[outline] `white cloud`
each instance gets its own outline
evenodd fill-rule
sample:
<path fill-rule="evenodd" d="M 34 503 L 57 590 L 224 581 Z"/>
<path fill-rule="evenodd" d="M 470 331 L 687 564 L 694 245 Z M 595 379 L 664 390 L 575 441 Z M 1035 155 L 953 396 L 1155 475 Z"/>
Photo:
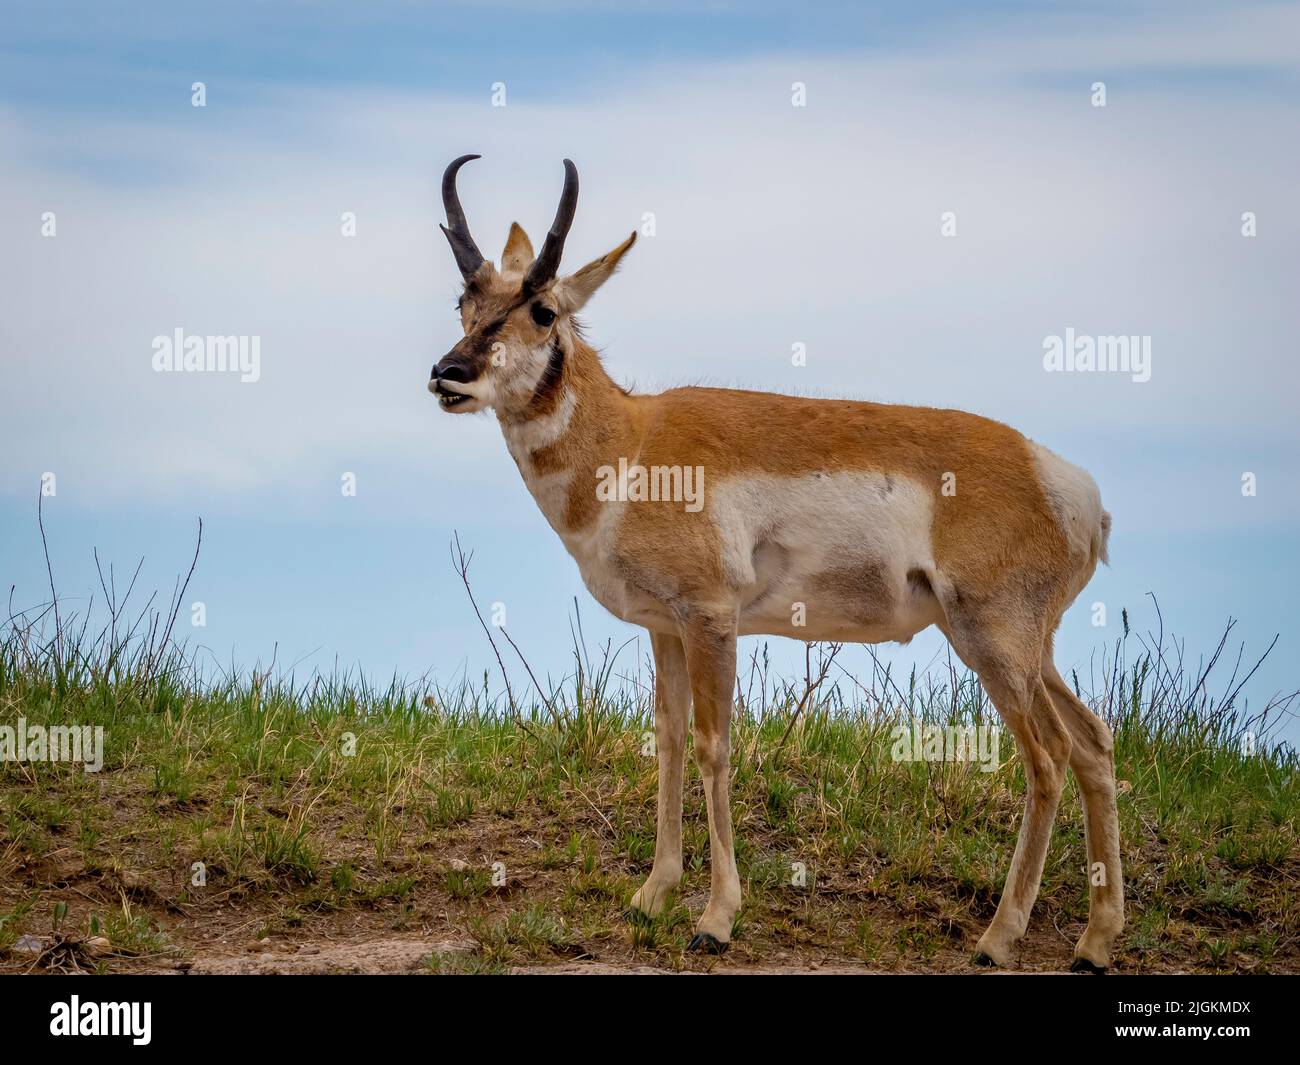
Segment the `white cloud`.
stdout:
<path fill-rule="evenodd" d="M 571 268 L 609 248 L 653 210 L 658 226 L 588 313 L 613 374 L 647 389 L 693 380 L 964 407 L 1007 420 L 1050 443 L 1058 435 L 1253 429 L 1293 439 L 1294 341 L 1300 322 L 1288 271 L 1300 229 L 1294 209 L 1296 103 L 1263 93 L 1112 83 L 1108 108 L 1089 107 L 1088 86 L 1039 88 L 1033 79 L 1094 64 L 1102 74 L 1136 63 L 1170 69 L 1211 61 L 1266 68 L 1295 59 L 1295 12 L 1260 6 L 1229 22 L 1205 12 L 1157 39 L 1090 19 L 1068 40 L 1033 29 L 1011 39 L 955 40 L 900 58 L 789 58 L 648 68 L 594 98 L 534 105 L 515 90 L 504 110 L 481 98 L 268 90 L 255 111 L 193 110 L 168 126 L 0 110 L 0 197 L 8 205 L 0 279 L 11 308 L 0 325 L 5 403 L 0 491 L 27 497 L 41 470 L 61 471 L 87 495 L 109 501 L 152 495 L 292 504 L 360 465 L 378 479 L 422 477 L 443 456 L 438 482 L 483 500 L 517 479 L 489 420 L 442 418 L 423 389 L 429 366 L 455 341 L 455 271 L 438 230 L 437 178 L 447 159 L 468 150 L 485 156 L 462 172 L 463 198 L 480 245 L 495 251 L 514 217 L 539 236 L 553 212 L 565 154 L 578 161 L 584 188 L 567 261 Z M 151 338 L 182 326 L 188 333 L 261 336 L 260 383 L 151 372 Z M 1153 336 L 1152 381 L 1043 373 L 1042 339 L 1065 330 Z M 1109 475 L 1138 495 L 1141 474 L 1122 456 L 1099 456 Z M 1260 237 L 1238 236 L 1241 211 L 1258 212 Z M 39 237 L 39 215 L 58 212 L 58 238 Z M 339 236 L 340 212 L 357 212 L 359 236 Z M 809 107 L 790 107 L 791 81 L 808 84 Z M 957 212 L 958 237 L 939 236 L 940 212 Z M 792 343 L 807 344 L 808 368 L 790 367 Z"/>

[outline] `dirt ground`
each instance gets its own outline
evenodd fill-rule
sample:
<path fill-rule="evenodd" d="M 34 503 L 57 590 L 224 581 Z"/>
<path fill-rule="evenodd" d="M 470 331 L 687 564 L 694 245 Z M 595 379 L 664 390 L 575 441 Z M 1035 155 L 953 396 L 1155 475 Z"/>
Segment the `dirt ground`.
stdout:
<path fill-rule="evenodd" d="M 500 893 L 472 900 L 441 900 L 433 888 L 413 908 L 384 905 L 313 914 L 292 928 L 275 918 L 284 911 L 285 898 L 261 892 L 209 898 L 200 904 L 182 907 L 137 877 L 77 872 L 73 867 L 54 874 L 46 866 L 45 904 L 67 904 L 65 927 L 84 929 L 89 916 L 115 901 L 166 934 L 166 946 L 155 953 L 119 954 L 111 947 L 99 953 L 84 933 L 29 933 L 0 960 L 0 972 L 59 973 L 88 972 L 198 974 L 421 974 L 463 971 L 482 951 L 482 943 L 466 931 L 480 911 L 502 914 L 519 907 L 530 893 L 517 880 Z M 894 957 L 884 967 L 808 943 L 790 945 L 760 932 L 739 936 L 722 957 L 637 947 L 631 928 L 613 911 L 594 936 L 579 935 L 563 948 L 495 966 L 492 971 L 519 974 L 585 975 L 768 974 L 805 975 L 939 973 L 998 975 L 1007 972 L 973 966 L 970 953 L 979 931 L 978 927 L 949 929 L 950 946 L 925 959 Z M 1014 972 L 1064 973 L 1078 928 L 1057 929 L 1046 915 L 1036 916 Z M 1143 966 L 1141 971 L 1186 972 L 1177 965 Z M 701 906 L 705 896 L 701 891 L 683 900 L 689 908 Z M 1134 971 L 1121 958 L 1114 972 Z"/>
<path fill-rule="evenodd" d="M 507 815 L 486 812 L 432 834 L 415 828 L 381 859 L 348 806 L 317 812 L 320 868 L 311 874 L 250 868 L 241 876 L 222 866 L 221 850 L 209 842 L 200 850 L 194 834 L 170 834 L 166 817 L 150 822 L 156 801 L 142 784 L 125 780 L 96 821 L 104 840 L 91 850 L 63 823 L 40 837 L 44 846 L 0 847 L 0 917 L 11 921 L 0 933 L 0 973 L 269 973 L 836 974 L 905 973 L 1002 974 L 972 964 L 973 947 L 996 909 L 996 892 L 963 890 L 947 876 L 923 873 L 901 882 L 869 864 L 823 866 L 809 890 L 751 883 L 730 950 L 720 957 L 685 950 L 709 890 L 703 836 L 687 849 L 687 870 L 676 905 L 648 931 L 623 920 L 623 909 L 649 863 L 627 859 L 600 810 L 591 803 L 560 815 L 519 806 Z M 1147 933 L 1151 876 L 1135 866 L 1129 894 L 1128 929 L 1116 952 L 1112 973 L 1300 972 L 1300 952 L 1288 938 L 1269 954 L 1256 953 L 1249 936 L 1259 916 L 1244 910 L 1207 910 L 1192 898 L 1163 916 L 1158 934 Z M 1041 896 L 1011 972 L 1064 973 L 1087 914 L 1082 871 L 1064 888 Z M 1295 867 L 1289 863 L 1269 880 L 1273 889 L 1290 899 Z M 199 889 L 190 882 L 191 865 L 200 859 L 209 865 L 210 880 Z M 1203 944 L 1209 935 L 1228 945 L 1212 956 Z M 490 881 L 497 865 L 510 871 L 503 884 Z M 353 868 L 356 880 L 337 881 L 335 871 Z M 564 850 L 574 836 L 591 849 Z"/>

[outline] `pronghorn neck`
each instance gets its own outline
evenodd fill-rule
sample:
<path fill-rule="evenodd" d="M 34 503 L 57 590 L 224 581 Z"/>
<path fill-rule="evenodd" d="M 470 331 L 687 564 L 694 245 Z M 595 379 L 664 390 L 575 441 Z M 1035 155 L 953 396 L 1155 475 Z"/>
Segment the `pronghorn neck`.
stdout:
<path fill-rule="evenodd" d="M 562 356 L 556 382 L 544 385 L 523 412 L 501 412 L 498 416 L 508 449 L 542 512 L 561 537 L 578 530 L 588 518 L 584 492 L 595 498 L 594 470 L 612 455 L 633 455 L 637 452 L 634 401 L 607 375 L 597 353 L 574 330 L 566 328 L 559 340 Z"/>

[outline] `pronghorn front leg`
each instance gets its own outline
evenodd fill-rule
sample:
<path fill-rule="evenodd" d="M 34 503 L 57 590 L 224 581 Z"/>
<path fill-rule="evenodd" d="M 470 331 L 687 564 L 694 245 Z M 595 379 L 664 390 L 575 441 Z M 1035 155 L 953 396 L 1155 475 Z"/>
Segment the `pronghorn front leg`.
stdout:
<path fill-rule="evenodd" d="M 1071 739 L 1037 671 L 1031 678 L 1017 680 L 1015 674 L 988 668 L 979 671 L 980 679 L 998 711 L 1014 735 L 1023 762 L 1026 784 L 1026 803 L 1017 843 L 995 915 L 977 944 L 975 961 L 980 964 L 1008 965 L 1012 959 L 1013 944 L 1027 932 L 1031 909 L 1038 895 L 1046 854 L 1071 752 Z"/>
<path fill-rule="evenodd" d="M 632 898 L 632 909 L 653 917 L 660 913 L 670 892 L 679 886 L 682 870 L 682 796 L 684 749 L 691 695 L 683 646 L 680 637 L 651 632 L 655 663 L 655 692 L 654 715 L 658 770 L 657 821 L 655 856 L 650 876 Z"/>
<path fill-rule="evenodd" d="M 709 899 L 690 945 L 691 950 L 719 953 L 730 943 L 733 922 L 741 902 L 741 890 L 735 863 L 729 799 L 729 731 L 736 663 L 736 616 L 734 612 L 723 614 L 693 614 L 683 626 L 683 641 L 693 700 L 695 757 L 704 784 L 710 833 L 711 890 Z"/>

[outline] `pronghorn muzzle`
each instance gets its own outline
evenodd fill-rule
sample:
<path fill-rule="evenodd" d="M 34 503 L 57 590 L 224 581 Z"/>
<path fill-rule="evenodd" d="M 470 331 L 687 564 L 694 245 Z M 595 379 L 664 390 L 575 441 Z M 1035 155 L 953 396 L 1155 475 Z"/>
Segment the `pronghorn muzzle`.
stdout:
<path fill-rule="evenodd" d="M 479 369 L 471 352 L 466 350 L 466 342 L 476 339 L 467 337 L 459 343 L 433 367 L 429 383 L 429 391 L 437 396 L 443 409 L 452 409 L 470 400 L 471 396 L 461 390 L 463 386 L 469 386 L 479 375 Z"/>

